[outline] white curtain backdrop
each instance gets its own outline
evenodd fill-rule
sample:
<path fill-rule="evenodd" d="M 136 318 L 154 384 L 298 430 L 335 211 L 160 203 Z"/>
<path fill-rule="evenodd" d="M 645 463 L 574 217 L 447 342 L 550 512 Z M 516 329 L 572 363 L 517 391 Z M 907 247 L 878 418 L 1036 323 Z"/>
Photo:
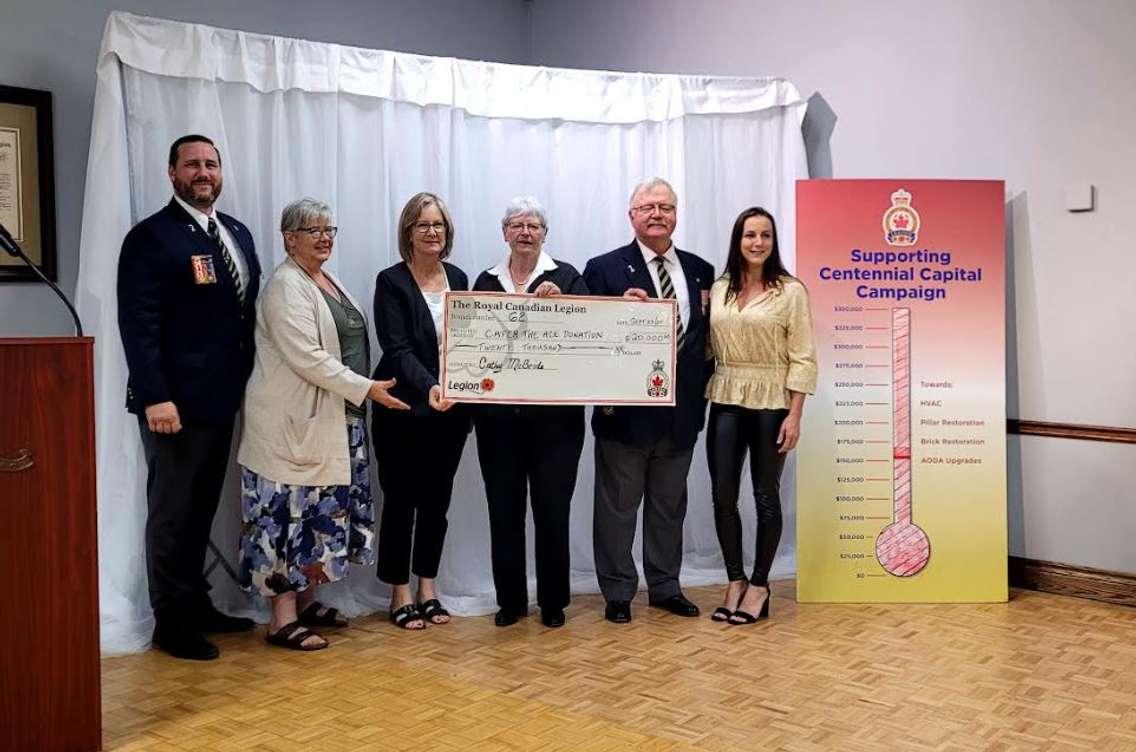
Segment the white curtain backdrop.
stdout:
<path fill-rule="evenodd" d="M 743 207 L 762 204 L 777 216 L 783 256 L 794 267 L 794 181 L 807 175 L 800 125 L 806 105 L 791 82 L 780 80 L 562 70 L 427 57 L 282 38 L 114 13 L 107 22 L 100 56 L 85 197 L 77 294 L 81 315 L 96 338 L 96 416 L 102 645 L 106 654 L 144 649 L 152 629 L 144 565 L 145 467 L 136 420 L 123 409 L 126 368 L 116 324 L 115 274 L 121 240 L 132 224 L 162 207 L 172 195 L 165 168 L 169 143 L 181 134 L 199 132 L 213 137 L 223 156 L 224 189 L 218 206 L 250 226 L 266 275 L 284 258 L 277 228 L 280 210 L 289 200 L 310 195 L 333 205 L 340 231 L 329 267 L 369 307 L 376 273 L 398 260 L 394 225 L 405 200 L 422 189 L 442 195 L 453 212 L 456 230 L 452 260 L 473 278 L 506 254 L 499 223 L 505 203 L 516 194 L 534 194 L 547 206 L 550 223 L 546 251 L 581 268 L 589 258 L 632 239 L 626 213 L 630 189 L 643 177 L 664 176 L 680 196 L 676 245 L 699 254 L 722 270 L 732 220 Z M 439 584 L 447 605 L 459 615 L 494 611 L 485 497 L 471 438 L 457 476 Z M 704 450 L 700 442 L 690 476 L 683 582 L 688 585 L 723 582 L 724 574 L 713 525 Z M 591 537 L 593 466 L 590 436 L 581 460 L 572 514 L 571 547 L 574 592 L 596 592 Z M 385 608 L 388 594 L 370 567 L 321 590 L 321 598 L 354 616 Z M 236 559 L 239 511 L 235 474 L 231 472 L 212 537 L 230 562 Z M 783 486 L 787 528 L 773 574 L 792 573 L 795 563 L 794 466 L 790 458 Z M 264 616 L 261 600 L 247 597 L 218 568 L 213 574 L 215 602 L 229 611 Z M 750 557 L 755 519 L 749 492 L 741 500 Z"/>

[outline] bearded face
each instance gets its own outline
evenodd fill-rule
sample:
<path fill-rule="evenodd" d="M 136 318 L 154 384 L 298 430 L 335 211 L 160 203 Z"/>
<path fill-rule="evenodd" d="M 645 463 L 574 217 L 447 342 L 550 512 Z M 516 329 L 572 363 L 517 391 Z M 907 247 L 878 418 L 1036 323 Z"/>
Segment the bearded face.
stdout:
<path fill-rule="evenodd" d="M 185 202 L 203 211 L 210 209 L 220 194 L 223 184 L 219 154 L 212 145 L 202 142 L 191 142 L 180 145 L 176 164 L 168 170 L 175 194 Z"/>

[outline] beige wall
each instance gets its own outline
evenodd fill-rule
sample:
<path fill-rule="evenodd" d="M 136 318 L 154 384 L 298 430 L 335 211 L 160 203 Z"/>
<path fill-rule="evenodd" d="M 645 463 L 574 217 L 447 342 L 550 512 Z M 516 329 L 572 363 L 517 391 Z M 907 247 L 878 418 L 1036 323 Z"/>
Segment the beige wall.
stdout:
<path fill-rule="evenodd" d="M 1012 418 L 1136 427 L 1136 141 L 1136 53 L 1136 5 L 1128 0 L 941 0 L 904 4 L 880 0 L 708 1 L 535 0 L 533 20 L 534 63 L 555 66 L 787 77 L 807 96 L 818 89 L 839 117 L 832 141 L 833 177 L 997 178 L 1006 180 L 1013 286 L 1009 291 L 1008 406 Z M 1136 446 L 1029 437 L 1010 440 L 1010 551 L 1027 557 L 1136 572 Z M 1064 187 L 1079 181 L 1097 185 L 1098 209 L 1090 214 L 1071 214 L 1063 208 Z"/>

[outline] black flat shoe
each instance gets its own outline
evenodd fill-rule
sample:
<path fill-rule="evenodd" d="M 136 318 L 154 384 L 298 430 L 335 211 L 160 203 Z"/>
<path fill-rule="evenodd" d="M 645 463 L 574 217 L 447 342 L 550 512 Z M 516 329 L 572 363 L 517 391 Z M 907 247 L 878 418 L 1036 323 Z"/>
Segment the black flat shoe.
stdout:
<path fill-rule="evenodd" d="M 220 650 L 212 643 L 199 633 L 183 625 L 169 625 L 161 624 L 155 628 L 152 641 L 154 646 L 174 657 L 179 659 L 204 661 L 219 658 Z"/>
<path fill-rule="evenodd" d="M 517 623 L 520 618 L 526 614 L 511 609 L 501 608 L 496 614 L 494 618 L 495 627 L 506 627 Z"/>
<path fill-rule="evenodd" d="M 664 609 L 676 615 L 686 617 L 697 617 L 700 613 L 699 607 L 680 593 L 668 598 L 656 601 L 650 601 L 649 606 Z"/>
<path fill-rule="evenodd" d="M 605 607 L 605 619 L 611 622 L 619 624 L 628 623 L 632 620 L 630 601 L 609 601 Z"/>
<path fill-rule="evenodd" d="M 554 628 L 558 628 L 564 625 L 566 621 L 565 612 L 561 609 L 541 609 L 541 621 L 545 627 Z"/>
<path fill-rule="evenodd" d="M 391 611 L 389 615 L 389 621 L 396 626 L 403 629 L 414 631 L 422 630 L 426 628 L 426 623 L 419 611 L 415 603 L 409 603 Z M 415 622 L 419 622 L 422 626 L 411 626 Z"/>
<path fill-rule="evenodd" d="M 431 624 L 438 625 L 448 624 L 451 620 L 451 615 L 449 611 L 443 607 L 441 603 L 437 598 L 433 598 L 418 604 L 418 609 L 424 619 Z"/>

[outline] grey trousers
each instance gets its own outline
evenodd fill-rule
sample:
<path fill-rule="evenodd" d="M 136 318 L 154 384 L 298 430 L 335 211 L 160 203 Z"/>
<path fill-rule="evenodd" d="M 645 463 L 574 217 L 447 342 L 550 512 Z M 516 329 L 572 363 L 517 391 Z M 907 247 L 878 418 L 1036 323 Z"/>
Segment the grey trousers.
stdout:
<path fill-rule="evenodd" d="M 597 437 L 595 441 L 595 488 L 593 525 L 595 564 L 600 589 L 606 601 L 631 601 L 638 589 L 638 576 L 632 554 L 639 504 L 643 500 L 643 563 L 651 601 L 669 598 L 680 593 L 679 577 L 683 547 L 683 527 L 687 506 L 687 478 L 694 447 L 676 448 L 669 436 L 648 447 L 637 447 Z"/>

